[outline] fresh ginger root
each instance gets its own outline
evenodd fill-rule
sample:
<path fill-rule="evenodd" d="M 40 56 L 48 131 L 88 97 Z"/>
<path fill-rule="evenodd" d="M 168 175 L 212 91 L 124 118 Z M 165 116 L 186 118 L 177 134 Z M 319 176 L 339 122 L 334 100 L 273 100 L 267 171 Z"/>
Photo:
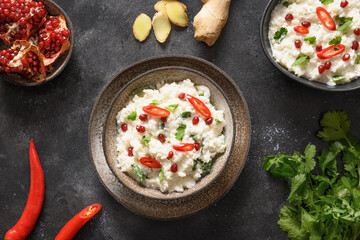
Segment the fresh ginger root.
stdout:
<path fill-rule="evenodd" d="M 136 18 L 134 23 L 133 26 L 133 32 L 135 39 L 136 39 L 141 42 L 145 40 L 149 35 L 152 27 L 152 23 L 150 17 L 143 13 Z"/>
<path fill-rule="evenodd" d="M 205 42 L 208 46 L 212 46 L 215 43 L 227 21 L 229 13 L 229 9 L 231 0 L 201 0 L 204 4 L 202 8 L 199 13 L 195 16 L 193 25 L 194 27 L 195 33 L 194 35 L 195 39 Z"/>
<path fill-rule="evenodd" d="M 170 21 L 174 24 L 181 27 L 186 27 L 188 23 L 188 18 L 182 3 L 181 3 L 177 1 L 167 1 L 165 5 L 166 13 Z"/>
<path fill-rule="evenodd" d="M 171 24 L 167 16 L 164 12 L 157 12 L 154 16 L 152 22 L 154 31 L 157 41 L 161 43 L 165 42 L 169 35 L 171 30 Z"/>
<path fill-rule="evenodd" d="M 165 8 L 166 3 L 172 1 L 176 1 L 174 0 L 160 0 L 162 1 L 158 1 L 154 6 L 154 9 L 158 12 L 162 12 L 166 13 L 166 6 Z M 186 12 L 187 10 L 187 9 L 186 5 L 180 2 L 179 2 L 183 7 Z"/>

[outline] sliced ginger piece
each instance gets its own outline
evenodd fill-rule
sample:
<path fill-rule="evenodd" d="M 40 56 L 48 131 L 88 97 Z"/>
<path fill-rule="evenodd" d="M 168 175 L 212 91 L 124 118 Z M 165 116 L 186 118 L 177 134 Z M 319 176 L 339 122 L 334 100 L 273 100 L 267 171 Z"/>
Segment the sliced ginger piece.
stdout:
<path fill-rule="evenodd" d="M 158 42 L 162 43 L 166 41 L 170 33 L 171 29 L 171 24 L 167 16 L 164 12 L 156 12 L 154 16 L 152 22 L 154 30 L 155 35 Z"/>
<path fill-rule="evenodd" d="M 133 32 L 135 39 L 136 39 L 141 42 L 145 40 L 149 35 L 152 27 L 152 25 L 150 17 L 143 13 L 141 13 L 135 20 L 133 26 Z"/>
<path fill-rule="evenodd" d="M 185 10 L 180 2 L 176 1 L 167 1 L 165 5 L 166 11 L 166 13 L 168 17 L 171 22 L 172 23 L 178 26 L 185 27 L 187 26 L 188 22 L 188 18 L 186 13 Z"/>
<path fill-rule="evenodd" d="M 174 1 L 178 2 L 178 1 L 174 0 L 161 0 L 163 1 L 159 1 L 154 5 L 154 9 L 158 12 L 162 12 L 166 13 L 166 8 L 165 6 L 167 2 L 176 2 Z M 187 11 L 187 9 L 186 5 L 180 2 L 179 3 L 182 5 L 185 11 Z"/>

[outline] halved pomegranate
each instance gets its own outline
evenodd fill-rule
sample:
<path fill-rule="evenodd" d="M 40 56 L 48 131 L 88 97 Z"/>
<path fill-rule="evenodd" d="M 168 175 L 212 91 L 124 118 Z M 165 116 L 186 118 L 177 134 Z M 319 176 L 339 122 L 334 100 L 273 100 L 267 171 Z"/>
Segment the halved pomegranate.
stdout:
<path fill-rule="evenodd" d="M 13 73 L 17 73 L 26 78 L 36 81 L 44 81 L 46 78 L 46 70 L 43 61 L 44 60 L 40 57 L 40 53 L 37 47 L 24 40 L 16 40 L 11 48 L 0 51 L 0 72 Z"/>
<path fill-rule="evenodd" d="M 45 66 L 52 64 L 60 55 L 70 48 L 70 44 L 69 39 L 70 35 L 70 31 L 67 26 L 66 21 L 64 16 L 60 15 L 60 16 L 49 17 L 44 24 L 39 30 L 32 40 L 38 47 L 43 58 L 44 58 L 44 62 Z"/>
<path fill-rule="evenodd" d="M 42 2 L 38 1 L 30 0 L 2 0 L 0 3 L 0 37 L 8 44 L 12 45 L 14 41 L 19 40 L 28 40 L 40 27 L 44 23 L 47 12 Z"/>

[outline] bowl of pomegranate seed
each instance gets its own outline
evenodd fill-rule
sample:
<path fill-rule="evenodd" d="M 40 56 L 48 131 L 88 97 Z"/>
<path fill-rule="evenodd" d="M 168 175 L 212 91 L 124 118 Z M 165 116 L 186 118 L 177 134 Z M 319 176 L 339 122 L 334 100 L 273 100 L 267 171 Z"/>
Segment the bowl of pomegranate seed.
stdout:
<path fill-rule="evenodd" d="M 25 86 L 33 86 L 42 84 L 51 80 L 58 76 L 68 63 L 72 52 L 73 38 L 73 27 L 69 17 L 57 4 L 50 0 L 0 0 L 0 65 L 0 74 L 2 78 L 12 83 Z"/>
<path fill-rule="evenodd" d="M 340 0 L 328 1 L 320 1 L 304 0 L 298 1 L 280 0 L 271 0 L 268 4 L 262 18 L 260 30 L 262 48 L 270 61 L 282 72 L 294 80 L 303 84 L 317 89 L 329 91 L 346 91 L 360 88 L 360 54 L 359 50 L 360 34 L 360 28 L 359 3 L 355 1 Z"/>

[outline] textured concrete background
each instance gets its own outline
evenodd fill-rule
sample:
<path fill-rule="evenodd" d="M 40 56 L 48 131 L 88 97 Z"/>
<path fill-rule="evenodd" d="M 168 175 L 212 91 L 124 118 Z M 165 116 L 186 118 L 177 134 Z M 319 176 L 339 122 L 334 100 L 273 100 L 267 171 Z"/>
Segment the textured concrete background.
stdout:
<path fill-rule="evenodd" d="M 352 132 L 360 137 L 359 91 L 340 93 L 323 92 L 305 87 L 289 80 L 268 61 L 261 50 L 258 31 L 261 17 L 267 1 L 261 0 L 233 0 L 229 21 L 216 45 L 211 48 L 193 39 L 192 21 L 187 29 L 173 28 L 168 42 L 162 45 L 157 43 L 153 34 L 142 44 L 135 41 L 132 35 L 132 22 L 141 11 L 152 16 L 154 1 L 131 0 L 118 0 L 95 1 L 87 0 L 57 0 L 73 21 L 75 29 L 75 46 L 72 58 L 63 73 L 55 80 L 43 86 L 25 89 L 0 80 L 0 193 L 0 239 L 18 219 L 25 205 L 29 187 L 28 142 L 33 137 L 39 153 L 46 179 L 46 195 L 44 207 L 36 226 L 29 239 L 52 239 L 67 221 L 80 210 L 91 203 L 99 202 L 105 205 L 100 215 L 85 226 L 74 239 L 283 239 L 287 236 L 276 226 L 279 210 L 285 203 L 289 190 L 287 182 L 272 177 L 261 168 L 262 158 L 280 151 L 291 154 L 296 150 L 302 150 L 309 142 L 321 144 L 315 135 L 319 128 L 318 124 L 321 114 L 329 110 L 338 109 L 346 110 L 353 123 Z M 171 54 L 187 54 L 203 58 L 212 62 L 229 74 L 237 83 L 247 99 L 252 119 L 252 144 L 246 165 L 243 172 L 230 192 L 215 205 L 200 213 L 184 219 L 164 222 L 143 218 L 127 210 L 108 194 L 99 182 L 89 157 L 87 129 L 91 111 L 95 98 L 106 83 L 127 65 L 147 57 Z M 200 1 L 183 0 L 189 10 L 188 14 L 191 21 L 202 5 Z"/>

